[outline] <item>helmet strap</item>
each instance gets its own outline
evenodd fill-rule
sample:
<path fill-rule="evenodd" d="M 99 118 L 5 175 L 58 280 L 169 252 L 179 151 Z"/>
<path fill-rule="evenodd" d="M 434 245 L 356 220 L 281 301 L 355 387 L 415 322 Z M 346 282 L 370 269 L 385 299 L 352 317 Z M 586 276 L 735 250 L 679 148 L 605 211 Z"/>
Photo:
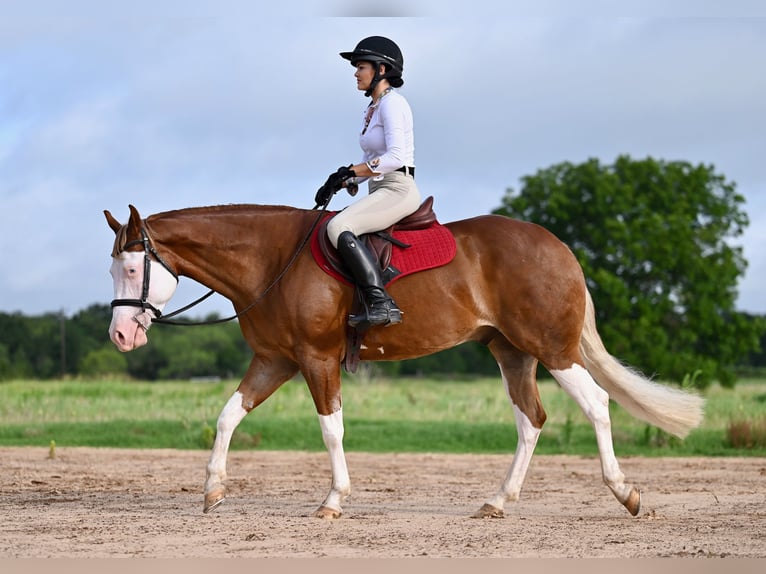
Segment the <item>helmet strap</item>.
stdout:
<path fill-rule="evenodd" d="M 385 68 L 385 65 L 378 62 L 371 62 L 375 68 L 375 73 L 369 87 L 365 92 L 365 97 L 371 97 L 377 85 L 381 80 L 385 78 L 388 72 L 381 74 L 380 71 L 380 67 L 382 64 Z"/>

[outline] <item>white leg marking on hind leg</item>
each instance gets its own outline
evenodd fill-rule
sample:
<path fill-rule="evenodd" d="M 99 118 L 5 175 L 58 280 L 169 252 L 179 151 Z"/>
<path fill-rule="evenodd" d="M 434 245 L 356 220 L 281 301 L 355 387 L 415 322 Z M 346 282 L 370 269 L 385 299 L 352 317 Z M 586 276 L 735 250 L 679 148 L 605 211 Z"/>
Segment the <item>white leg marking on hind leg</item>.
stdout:
<path fill-rule="evenodd" d="M 609 396 L 607 392 L 598 386 L 587 370 L 575 363 L 570 369 L 550 371 L 560 385 L 577 403 L 581 408 L 594 427 L 601 460 L 603 480 L 622 503 L 630 496 L 632 488 L 624 483 L 625 479 L 614 453 L 609 412 Z"/>
<path fill-rule="evenodd" d="M 242 392 L 236 391 L 230 398 L 220 413 L 217 423 L 217 431 L 214 444 L 207 468 L 207 480 L 205 489 L 206 493 L 213 487 L 223 482 L 226 478 L 226 466 L 227 454 L 231 438 L 235 429 L 248 412 L 242 407 L 243 397 Z"/>
<path fill-rule="evenodd" d="M 514 411 L 518 435 L 517 448 L 513 458 L 511 466 L 499 491 L 487 503 L 502 510 L 505 503 L 518 500 L 520 493 L 541 429 L 536 428 L 529 419 L 516 405 L 512 404 Z"/>
<path fill-rule="evenodd" d="M 342 408 L 330 415 L 319 415 L 319 420 L 322 431 L 322 435 L 330 457 L 332 477 L 332 484 L 330 492 L 323 503 L 325 507 L 340 510 L 343 500 L 350 494 L 350 480 L 343 447 L 344 428 Z"/>

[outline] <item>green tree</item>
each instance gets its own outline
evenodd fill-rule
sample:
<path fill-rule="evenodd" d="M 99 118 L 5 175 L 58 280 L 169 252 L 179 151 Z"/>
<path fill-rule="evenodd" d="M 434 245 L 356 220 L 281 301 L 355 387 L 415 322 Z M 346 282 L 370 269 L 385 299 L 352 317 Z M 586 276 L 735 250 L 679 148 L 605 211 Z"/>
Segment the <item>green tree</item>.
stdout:
<path fill-rule="evenodd" d="M 129 374 L 135 378 L 145 380 L 165 379 L 169 378 L 178 379 L 199 376 L 237 377 L 243 375 L 252 357 L 252 353 L 244 339 L 236 322 L 202 326 L 185 326 L 181 327 L 160 325 L 151 327 L 148 345 L 126 354 Z M 204 320 L 215 320 L 218 316 L 213 313 Z"/>
<path fill-rule="evenodd" d="M 47 313 L 41 316 L 33 318 L 26 322 L 29 344 L 20 350 L 19 359 L 23 357 L 31 364 L 34 376 L 47 379 L 61 376 L 66 366 L 66 355 L 62 355 L 63 344 L 62 339 L 62 320 L 65 320 L 60 313 Z"/>
<path fill-rule="evenodd" d="M 760 340 L 760 349 L 757 350 L 750 353 L 746 361 L 744 361 L 743 366 L 750 367 L 757 369 L 763 369 L 766 365 L 766 330 L 764 330 L 761 335 Z M 749 316 L 750 321 L 766 321 L 766 315 L 762 315 L 760 316 Z"/>
<path fill-rule="evenodd" d="M 99 304 L 94 304 L 76 313 L 66 323 L 66 334 L 67 366 L 75 372 L 83 370 L 82 362 L 95 351 L 97 356 L 108 340 L 108 330 L 113 312 L 109 305 Z M 113 351 L 118 351 L 112 346 Z M 95 359 L 91 357 L 91 361 Z"/>
<path fill-rule="evenodd" d="M 78 371 L 80 375 L 92 377 L 111 375 L 123 375 L 127 373 L 127 359 L 110 342 L 97 349 L 88 352 L 80 361 Z"/>
<path fill-rule="evenodd" d="M 8 380 L 13 378 L 34 375 L 30 361 L 27 355 L 27 351 L 33 348 L 32 338 L 30 334 L 29 319 L 17 312 L 12 314 L 0 313 L 0 345 L 4 348 L 2 361 L 4 365 L 0 372 L 0 380 Z"/>
<path fill-rule="evenodd" d="M 13 367 L 8 349 L 6 345 L 0 342 L 0 381 L 5 380 L 12 378 L 13 374 Z"/>
<path fill-rule="evenodd" d="M 485 345 L 475 342 L 469 342 L 453 348 L 445 350 L 435 354 L 409 360 L 401 361 L 396 374 L 401 375 L 420 375 L 427 376 L 435 374 L 499 375 L 498 365 Z"/>
<path fill-rule="evenodd" d="M 579 165 L 564 162 L 523 178 L 520 192 L 509 189 L 496 213 L 531 221 L 546 227 L 570 246 L 582 266 L 596 306 L 602 337 L 612 353 L 646 371 L 666 379 L 681 381 L 685 374 L 700 370 L 703 375 L 696 380 L 703 386 L 715 378 L 725 385 L 734 385 L 734 366 L 751 352 L 759 349 L 759 338 L 766 328 L 764 320 L 752 321 L 735 310 L 737 280 L 747 268 L 741 248 L 732 244 L 750 222 L 742 207 L 745 199 L 737 193 L 733 182 L 729 182 L 711 166 L 619 156 L 613 165 L 602 165 L 595 158 Z"/>

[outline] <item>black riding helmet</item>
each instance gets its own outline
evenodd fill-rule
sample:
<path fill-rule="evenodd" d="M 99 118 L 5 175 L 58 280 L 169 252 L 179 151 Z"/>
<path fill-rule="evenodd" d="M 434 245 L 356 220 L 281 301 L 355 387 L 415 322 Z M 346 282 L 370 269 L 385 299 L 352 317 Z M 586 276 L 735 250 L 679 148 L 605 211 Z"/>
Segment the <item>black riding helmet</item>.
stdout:
<path fill-rule="evenodd" d="M 404 83 L 402 77 L 404 63 L 402 53 L 397 44 L 388 38 L 380 36 L 371 36 L 360 41 L 352 52 L 341 52 L 339 56 L 350 61 L 354 67 L 360 61 L 369 61 L 375 65 L 375 74 L 369 90 L 365 92 L 365 96 L 370 96 L 378 82 L 385 77 L 393 87 L 401 87 Z M 380 75 L 377 64 L 385 64 L 386 72 Z"/>

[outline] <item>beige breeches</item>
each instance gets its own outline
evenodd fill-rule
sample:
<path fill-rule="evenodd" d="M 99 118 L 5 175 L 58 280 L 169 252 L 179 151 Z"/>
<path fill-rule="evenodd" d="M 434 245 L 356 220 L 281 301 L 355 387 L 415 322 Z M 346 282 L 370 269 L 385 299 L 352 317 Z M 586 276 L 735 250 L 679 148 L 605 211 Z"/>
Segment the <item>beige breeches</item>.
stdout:
<path fill-rule="evenodd" d="M 421 197 L 413 177 L 400 172 L 392 172 L 385 175 L 383 179 L 379 181 L 369 180 L 369 193 L 334 216 L 327 225 L 327 234 L 333 246 L 337 247 L 337 240 L 340 234 L 347 230 L 357 236 L 384 229 L 417 210 L 421 202 Z"/>

